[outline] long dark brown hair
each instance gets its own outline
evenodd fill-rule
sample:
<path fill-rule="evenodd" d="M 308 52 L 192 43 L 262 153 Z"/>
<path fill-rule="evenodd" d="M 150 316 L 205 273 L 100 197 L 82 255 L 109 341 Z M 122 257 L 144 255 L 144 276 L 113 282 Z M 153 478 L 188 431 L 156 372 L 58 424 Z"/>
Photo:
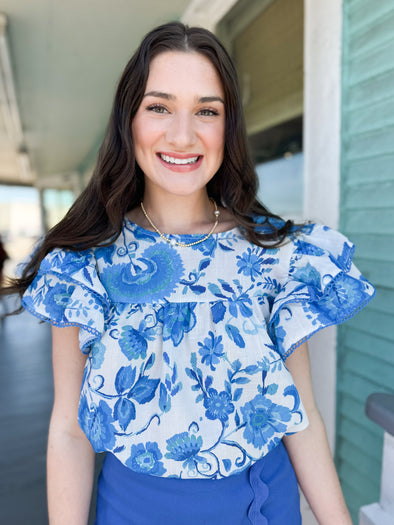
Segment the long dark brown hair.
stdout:
<path fill-rule="evenodd" d="M 144 176 L 135 159 L 131 124 L 143 98 L 148 77 L 150 61 L 159 54 L 166 51 L 197 52 L 209 59 L 219 75 L 224 90 L 225 102 L 225 145 L 223 161 L 218 171 L 207 185 L 208 195 L 231 211 L 236 221 L 243 229 L 245 237 L 253 243 L 262 246 L 278 246 L 283 242 L 293 225 L 291 221 L 281 222 L 279 227 L 271 226 L 263 233 L 257 231 L 252 216 L 281 219 L 267 210 L 256 198 L 258 183 L 248 147 L 237 75 L 231 59 L 219 40 L 206 29 L 186 26 L 178 22 L 172 22 L 158 27 L 148 33 L 126 66 L 118 85 L 105 137 L 99 152 L 93 175 L 87 187 L 77 199 L 63 219 L 49 231 L 25 267 L 21 277 L 13 280 L 3 292 L 23 294 L 36 275 L 41 261 L 47 253 L 56 247 L 65 248 L 76 251 L 110 243 L 120 234 L 124 215 L 139 204 L 143 198 L 144 188 Z"/>

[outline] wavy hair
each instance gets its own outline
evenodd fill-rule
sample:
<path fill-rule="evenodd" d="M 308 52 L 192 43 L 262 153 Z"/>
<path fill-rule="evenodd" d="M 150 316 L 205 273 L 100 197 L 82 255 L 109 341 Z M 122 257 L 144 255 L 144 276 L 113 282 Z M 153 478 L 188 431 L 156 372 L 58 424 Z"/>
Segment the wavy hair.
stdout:
<path fill-rule="evenodd" d="M 241 100 L 236 71 L 230 56 L 215 35 L 203 28 L 186 26 L 178 22 L 172 22 L 157 27 L 147 34 L 126 66 L 118 84 L 105 136 L 99 151 L 93 175 L 86 188 L 76 200 L 62 220 L 48 232 L 26 266 L 20 278 L 11 280 L 11 285 L 3 289 L 3 293 L 18 293 L 22 295 L 37 273 L 41 261 L 49 251 L 57 247 L 78 251 L 100 245 L 110 244 L 120 234 L 124 217 L 127 212 L 139 205 L 143 198 L 144 188 L 144 176 L 135 159 L 133 139 L 131 132 L 131 124 L 144 96 L 151 60 L 160 53 L 168 51 L 197 52 L 209 59 L 219 76 L 223 87 L 225 99 L 225 145 L 223 161 L 219 169 L 207 186 L 208 195 L 231 211 L 237 223 L 243 228 L 244 236 L 253 243 L 262 246 L 278 246 L 283 243 L 293 226 L 291 221 L 281 222 L 279 228 L 269 222 L 269 218 L 281 219 L 267 210 L 256 198 L 258 181 L 249 152 Z M 256 230 L 256 224 L 252 218 L 257 215 L 264 217 L 267 225 L 264 233 Z"/>

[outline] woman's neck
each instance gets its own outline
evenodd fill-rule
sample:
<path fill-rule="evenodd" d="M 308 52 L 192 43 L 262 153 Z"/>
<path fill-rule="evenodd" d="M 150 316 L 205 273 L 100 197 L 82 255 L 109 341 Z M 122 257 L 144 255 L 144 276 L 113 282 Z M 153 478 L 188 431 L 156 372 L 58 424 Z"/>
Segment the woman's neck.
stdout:
<path fill-rule="evenodd" d="M 174 233 L 181 234 L 202 233 L 209 231 L 216 219 L 214 213 L 215 209 L 213 203 L 209 198 L 206 192 L 193 196 L 168 196 L 145 194 L 144 196 L 143 203 L 146 213 L 154 225 L 163 233 Z M 139 214 L 139 218 L 143 220 L 143 224 L 139 223 L 145 227 L 151 229 L 148 219 L 143 215 L 143 219 Z"/>

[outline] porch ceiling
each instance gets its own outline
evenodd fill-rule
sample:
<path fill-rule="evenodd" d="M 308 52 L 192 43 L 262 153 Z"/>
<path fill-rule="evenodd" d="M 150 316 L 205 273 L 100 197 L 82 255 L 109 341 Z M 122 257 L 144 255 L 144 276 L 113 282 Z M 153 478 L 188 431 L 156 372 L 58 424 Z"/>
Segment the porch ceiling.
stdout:
<path fill-rule="evenodd" d="M 5 118 L 0 111 L 0 182 L 63 186 L 74 173 L 83 172 L 93 159 L 103 135 L 110 110 L 116 83 L 124 66 L 146 31 L 160 23 L 180 18 L 190 0 L 169 0 L 165 1 L 145 0 L 0 0 L 0 10 L 8 18 L 6 33 L 23 136 L 22 147 L 27 152 L 31 167 L 31 174 L 23 173 L 17 161 L 26 161 L 27 155 L 16 155 L 21 144 L 8 138 Z"/>

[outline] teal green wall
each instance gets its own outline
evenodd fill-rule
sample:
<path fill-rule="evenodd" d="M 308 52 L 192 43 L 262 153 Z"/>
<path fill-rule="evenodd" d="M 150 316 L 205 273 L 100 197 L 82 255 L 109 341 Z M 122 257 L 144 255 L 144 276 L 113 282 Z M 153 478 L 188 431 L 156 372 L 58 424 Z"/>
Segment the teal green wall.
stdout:
<path fill-rule="evenodd" d="M 364 410 L 366 398 L 372 392 L 394 392 L 394 1 L 344 0 L 342 95 L 341 191 L 340 228 L 357 246 L 355 262 L 364 274 L 377 288 L 377 296 L 368 307 L 339 329 L 338 344 L 337 429 L 336 460 L 344 494 L 356 525 L 359 507 L 379 499 L 383 431 L 365 417 Z"/>

